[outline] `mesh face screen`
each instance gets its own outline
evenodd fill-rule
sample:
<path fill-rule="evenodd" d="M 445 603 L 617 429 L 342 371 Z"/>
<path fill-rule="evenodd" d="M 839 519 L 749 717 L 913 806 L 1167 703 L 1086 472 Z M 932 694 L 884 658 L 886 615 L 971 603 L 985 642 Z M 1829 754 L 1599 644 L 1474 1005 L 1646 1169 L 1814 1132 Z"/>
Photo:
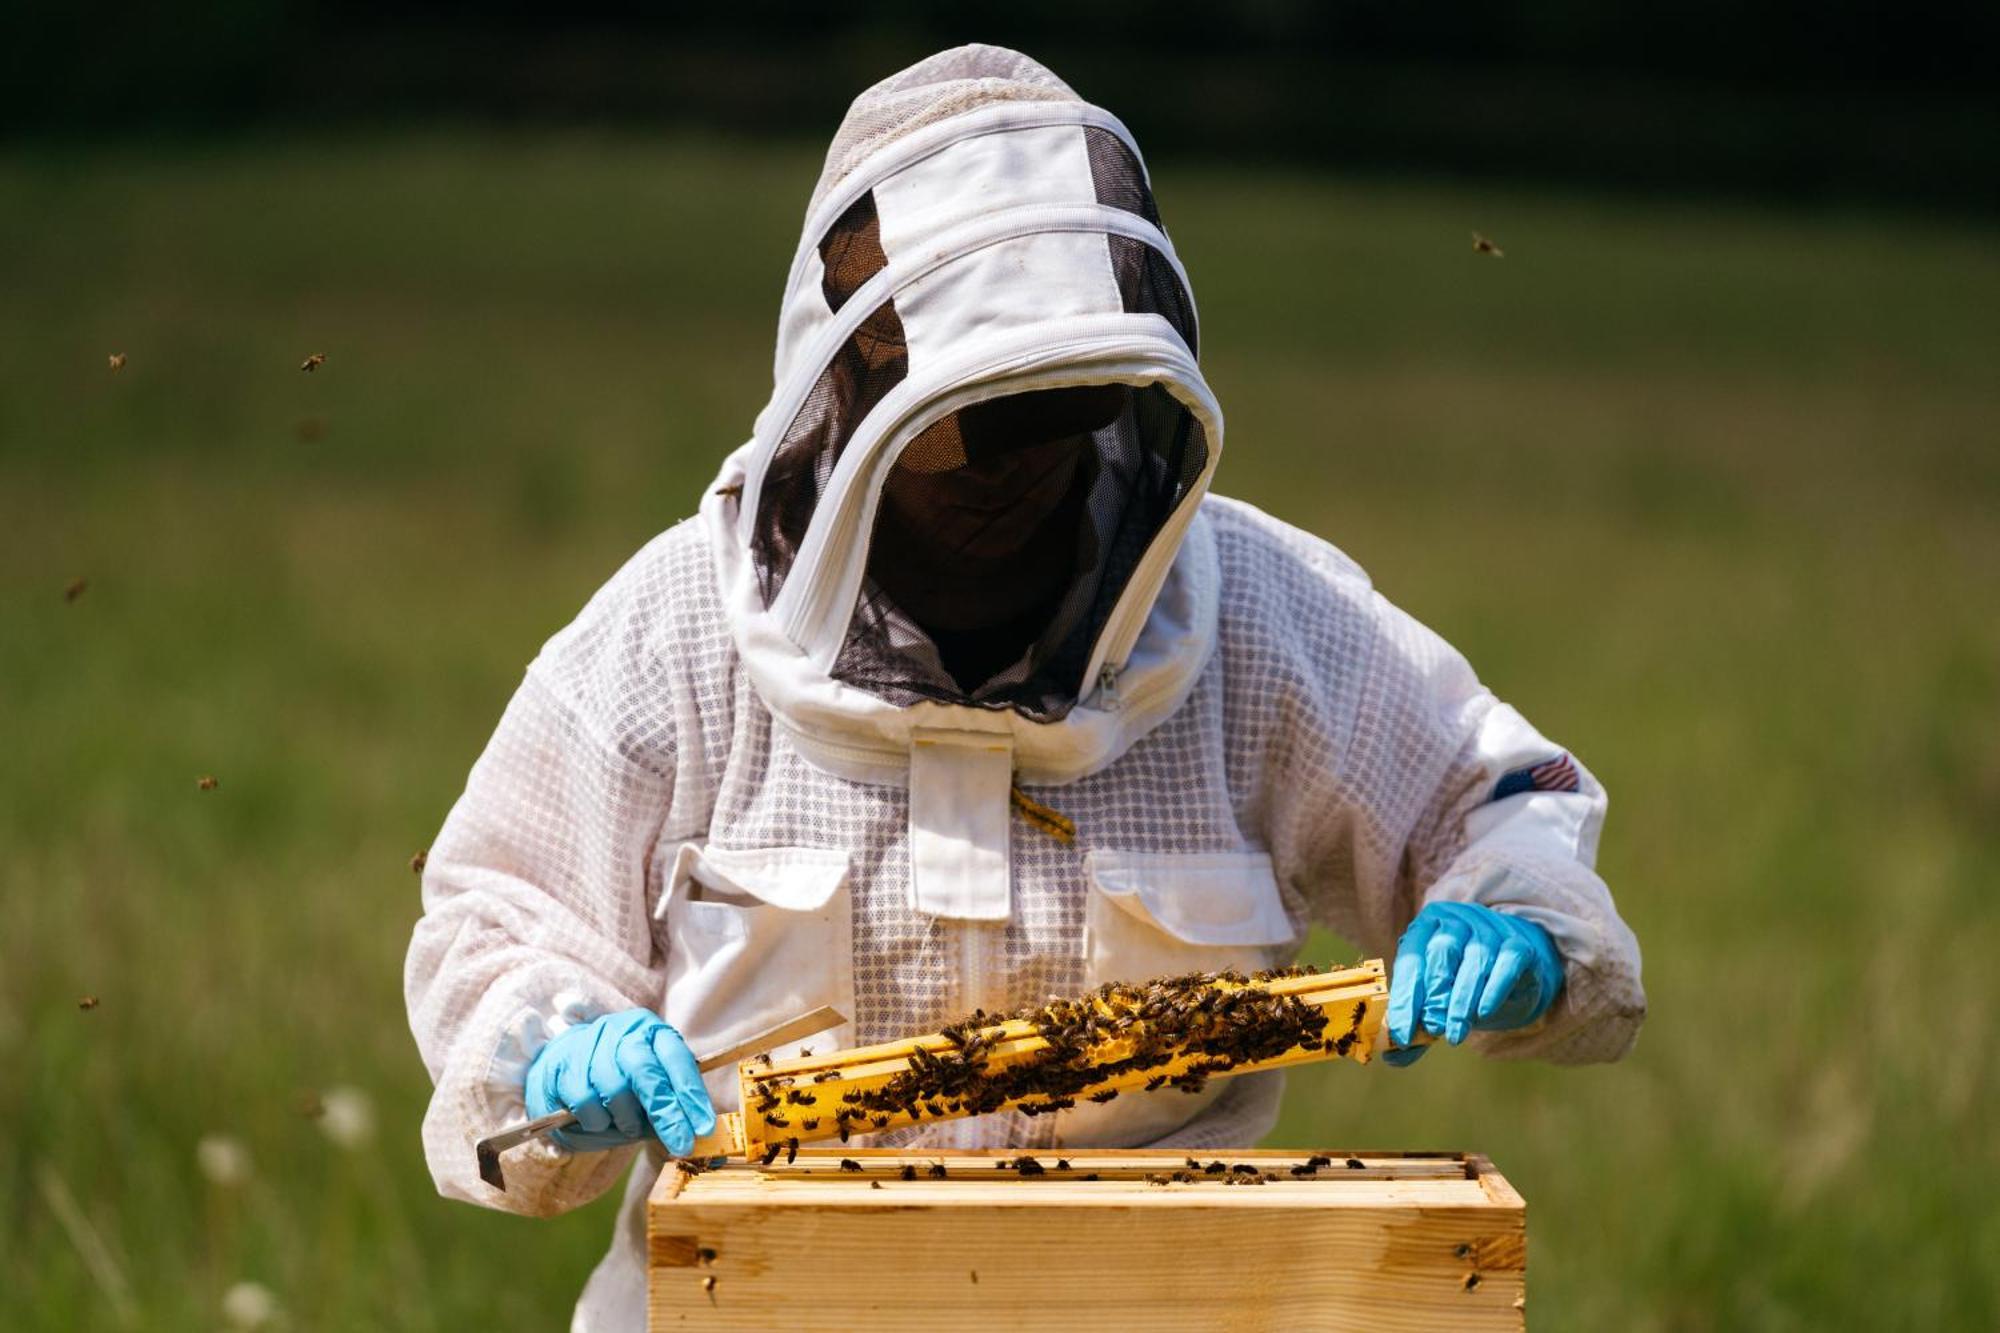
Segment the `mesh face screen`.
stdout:
<path fill-rule="evenodd" d="M 909 373 L 904 328 L 891 299 L 875 309 L 836 353 L 791 424 L 766 473 L 751 542 L 752 555 L 766 607 L 778 596 L 836 461 L 864 416 Z M 833 224 L 818 246 L 823 263 L 822 291 L 831 311 L 838 311 L 861 286 L 887 266 L 873 191 L 858 198 Z"/>
<path fill-rule="evenodd" d="M 892 300 L 876 308 L 839 349 L 815 385 L 772 458 L 764 479 L 750 547 L 766 607 L 777 597 L 839 457 L 861 421 L 908 374 L 908 356 L 903 327 Z"/>
<path fill-rule="evenodd" d="M 1090 653 L 1144 553 L 1207 466 L 1209 444 L 1199 424 L 1169 391 L 1155 384 L 1096 398 L 1109 409 L 1062 426 L 1064 445 L 1053 449 L 1034 413 L 986 413 L 983 444 L 953 414 L 933 423 L 905 446 L 870 539 L 870 566 L 832 676 L 899 705 L 926 699 L 1013 709 L 1039 721 L 1057 721 L 1075 705 Z M 892 299 L 875 308 L 833 357 L 779 443 L 765 476 L 749 546 L 764 602 L 770 606 L 782 588 L 840 456 L 865 418 L 910 371 L 904 327 Z M 1107 234 L 1109 262 L 1125 311 L 1160 315 L 1196 351 L 1193 305 L 1168 258 L 1141 240 Z M 873 192 L 851 204 L 820 241 L 823 297 L 835 312 L 887 264 Z M 1097 199 L 1160 224 L 1138 159 L 1116 135 L 1093 127 L 1084 130 Z M 910 587 L 909 568 L 877 567 L 887 560 L 931 567 L 925 626 L 896 603 L 886 586 Z M 1026 514 L 990 510 L 994 467 L 1021 485 L 1036 507 Z M 1034 535 L 1010 555 L 993 534 L 1016 530 Z M 961 604 L 978 624 L 942 623 Z"/>
<path fill-rule="evenodd" d="M 871 190 L 855 201 L 830 228 L 818 247 L 823 263 L 822 291 L 831 310 L 837 312 L 863 284 L 887 266 L 887 258 L 881 244 L 879 222 L 874 196 Z"/>
<path fill-rule="evenodd" d="M 903 505 L 900 517 L 884 504 L 871 540 L 871 566 L 832 676 L 896 704 L 926 699 L 1013 709 L 1041 722 L 1062 718 L 1074 707 L 1091 650 L 1147 547 L 1193 488 L 1206 464 L 1209 446 L 1198 422 L 1165 387 L 1150 385 L 1133 390 L 1116 419 L 1082 437 L 1084 460 L 1041 532 L 1040 544 L 984 590 L 967 590 L 966 599 L 1005 608 L 1019 601 L 1013 580 L 1054 580 L 1054 595 L 1028 604 L 1027 617 L 999 618 L 986 632 L 1013 636 L 997 660 L 1009 664 L 985 681 L 961 681 L 947 670 L 930 633 L 918 625 L 883 588 L 897 572 L 876 569 L 882 552 L 922 549 L 931 533 L 884 533 L 884 525 L 929 512 L 951 514 L 954 471 L 921 472 L 900 482 L 932 502 Z"/>
<path fill-rule="evenodd" d="M 1096 127 L 1086 127 L 1083 132 L 1098 203 L 1139 215 L 1157 227 L 1163 225 L 1140 163 L 1130 148 L 1112 132 Z"/>

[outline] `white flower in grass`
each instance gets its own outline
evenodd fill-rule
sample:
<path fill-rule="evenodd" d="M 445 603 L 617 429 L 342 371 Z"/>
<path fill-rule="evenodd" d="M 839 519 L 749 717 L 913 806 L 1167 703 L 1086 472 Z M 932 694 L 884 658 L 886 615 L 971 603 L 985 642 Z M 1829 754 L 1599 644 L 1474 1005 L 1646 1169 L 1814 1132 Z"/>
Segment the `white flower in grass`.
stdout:
<path fill-rule="evenodd" d="M 197 1145 L 197 1159 L 203 1175 L 214 1184 L 225 1187 L 237 1187 L 247 1182 L 251 1174 L 251 1164 L 248 1151 L 238 1139 L 221 1135 L 210 1135 L 202 1138 Z"/>
<path fill-rule="evenodd" d="M 233 1284 L 222 1297 L 221 1307 L 224 1318 L 232 1328 L 249 1330 L 267 1327 L 276 1320 L 278 1313 L 277 1300 L 269 1289 L 258 1283 L 246 1281 Z"/>
<path fill-rule="evenodd" d="M 323 1095 L 319 1123 L 326 1136 L 341 1148 L 358 1151 L 374 1139 L 375 1117 L 371 1098 L 364 1090 L 350 1086 L 339 1086 L 327 1090 Z"/>

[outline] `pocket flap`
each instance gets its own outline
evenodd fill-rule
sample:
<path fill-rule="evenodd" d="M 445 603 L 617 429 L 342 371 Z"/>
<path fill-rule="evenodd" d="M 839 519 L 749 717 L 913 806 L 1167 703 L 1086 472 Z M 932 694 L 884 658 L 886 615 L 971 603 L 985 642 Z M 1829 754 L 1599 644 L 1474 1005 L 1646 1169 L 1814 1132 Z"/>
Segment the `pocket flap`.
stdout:
<path fill-rule="evenodd" d="M 673 872 L 674 882 L 687 881 L 689 899 L 731 902 L 750 907 L 760 903 L 794 911 L 814 911 L 826 905 L 847 880 L 851 863 L 847 852 L 831 849 L 796 847 L 729 849 L 688 843 L 679 848 Z"/>
<path fill-rule="evenodd" d="M 1271 857 L 1265 853 L 1168 854 L 1094 850 L 1085 859 L 1093 886 L 1120 909 L 1186 942 L 1207 945 L 1279 945 L 1297 938 L 1286 914 Z"/>

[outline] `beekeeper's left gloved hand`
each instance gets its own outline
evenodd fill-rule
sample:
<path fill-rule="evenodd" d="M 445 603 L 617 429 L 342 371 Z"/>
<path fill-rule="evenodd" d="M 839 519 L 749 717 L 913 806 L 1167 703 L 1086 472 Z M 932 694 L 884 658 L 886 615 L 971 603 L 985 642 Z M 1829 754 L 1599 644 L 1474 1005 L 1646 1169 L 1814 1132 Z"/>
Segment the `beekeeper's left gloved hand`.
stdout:
<path fill-rule="evenodd" d="M 1555 1001 L 1563 983 L 1563 966 L 1548 931 L 1532 921 L 1490 908 L 1462 902 L 1434 902 L 1424 906 L 1401 937 L 1392 974 L 1387 1020 L 1394 1048 L 1384 1053 L 1385 1061 L 1403 1067 L 1420 1058 L 1426 1047 L 1410 1045 L 1419 1028 L 1456 1046 L 1473 1030 L 1505 1030 L 1526 1026 L 1541 1017 Z"/>

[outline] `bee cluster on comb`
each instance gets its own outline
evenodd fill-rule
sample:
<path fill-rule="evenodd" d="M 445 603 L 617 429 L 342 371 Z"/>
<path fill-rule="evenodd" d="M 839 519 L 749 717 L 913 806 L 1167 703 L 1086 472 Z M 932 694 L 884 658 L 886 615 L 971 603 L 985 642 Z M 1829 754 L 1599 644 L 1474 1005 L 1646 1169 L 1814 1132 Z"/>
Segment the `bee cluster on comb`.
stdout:
<path fill-rule="evenodd" d="M 804 1139 L 871 1133 L 899 1124 L 1014 1110 L 1033 1116 L 1069 1110 L 1082 1101 L 1104 1105 L 1126 1092 L 1201 1091 L 1211 1077 L 1308 1059 L 1365 1054 L 1365 1020 L 1382 994 L 1380 963 L 1326 973 L 1305 965 L 1245 974 L 1224 970 L 1159 978 L 1142 984 L 1109 982 L 1077 998 L 1055 998 L 1006 1016 L 978 1010 L 930 1036 L 901 1044 L 744 1067 L 745 1135 L 766 1166 L 782 1154 L 790 1163 Z"/>

